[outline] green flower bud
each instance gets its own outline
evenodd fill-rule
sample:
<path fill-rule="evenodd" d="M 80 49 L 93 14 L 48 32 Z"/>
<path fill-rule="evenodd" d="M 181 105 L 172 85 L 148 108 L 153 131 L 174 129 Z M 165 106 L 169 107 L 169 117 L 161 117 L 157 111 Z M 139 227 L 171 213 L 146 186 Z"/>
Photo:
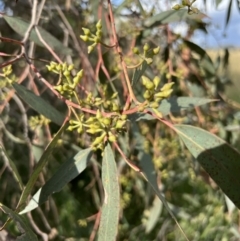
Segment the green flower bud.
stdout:
<path fill-rule="evenodd" d="M 94 46 L 92 45 L 90 46 L 88 46 L 88 54 L 89 54 L 94 50 Z"/>
<path fill-rule="evenodd" d="M 79 83 L 80 79 L 78 76 L 76 76 L 73 78 L 73 82 L 75 85 Z"/>
<path fill-rule="evenodd" d="M 104 132 L 101 136 L 97 137 L 96 138 L 92 144 L 92 146 L 96 146 L 102 142 L 103 142 L 106 135 L 106 132 Z"/>
<path fill-rule="evenodd" d="M 67 70 L 67 63 L 65 61 L 62 65 L 62 69 L 63 71 Z"/>
<path fill-rule="evenodd" d="M 172 82 L 165 84 L 161 89 L 161 91 L 163 91 L 171 89 L 174 84 L 174 82 Z"/>
<path fill-rule="evenodd" d="M 80 35 L 80 38 L 85 42 L 87 42 L 89 39 L 89 37 L 84 35 Z"/>
<path fill-rule="evenodd" d="M 151 81 L 148 77 L 144 76 L 142 76 L 142 83 L 145 87 L 147 84 L 147 83 L 151 83 Z"/>
<path fill-rule="evenodd" d="M 74 69 L 74 65 L 72 64 L 68 66 L 68 71 L 70 71 Z"/>
<path fill-rule="evenodd" d="M 108 136 L 109 134 L 108 140 L 111 142 L 116 142 L 116 140 L 117 140 L 115 135 L 113 134 L 111 133 L 113 132 L 109 132 Z"/>
<path fill-rule="evenodd" d="M 91 124 L 87 127 L 89 127 L 89 129 L 98 130 L 96 129 L 101 129 L 100 123 L 94 122 L 96 123 Z"/>
<path fill-rule="evenodd" d="M 63 65 L 59 64 L 54 68 L 58 71 L 62 70 L 62 66 Z"/>
<path fill-rule="evenodd" d="M 147 52 L 150 48 L 150 46 L 146 43 L 143 48 L 144 52 Z"/>
<path fill-rule="evenodd" d="M 127 115 L 125 114 L 123 115 L 122 115 L 119 117 L 123 120 L 127 120 Z"/>
<path fill-rule="evenodd" d="M 158 86 L 161 80 L 160 79 L 158 76 L 155 76 L 153 80 L 153 81 L 155 88 L 155 90 Z"/>
<path fill-rule="evenodd" d="M 156 94 L 155 95 L 156 98 L 168 98 L 171 94 L 173 90 L 171 89 L 167 89 L 169 90 L 165 90 Z"/>
<path fill-rule="evenodd" d="M 126 122 L 126 120 L 118 120 L 115 126 L 116 129 L 122 129 Z"/>
<path fill-rule="evenodd" d="M 118 92 L 114 92 L 110 99 L 114 99 L 118 96 Z"/>
<path fill-rule="evenodd" d="M 82 28 L 83 31 L 86 36 L 89 36 L 91 33 L 91 31 L 87 28 Z"/>
<path fill-rule="evenodd" d="M 67 130 L 72 131 L 73 131 L 74 127 L 73 126 L 69 126 L 67 129 Z"/>
<path fill-rule="evenodd" d="M 69 77 L 70 76 L 70 72 L 67 70 L 66 69 L 63 73 L 63 74 L 65 77 Z"/>
<path fill-rule="evenodd" d="M 96 114 L 96 118 L 99 119 L 102 117 L 100 110 L 98 109 Z"/>
<path fill-rule="evenodd" d="M 160 52 L 160 47 L 157 47 L 153 49 L 153 54 L 156 55 Z"/>
<path fill-rule="evenodd" d="M 94 123 L 96 121 L 96 117 L 89 117 L 86 121 L 85 123 L 87 124 Z"/>
<path fill-rule="evenodd" d="M 102 34 L 102 30 L 100 28 L 98 31 L 97 29 L 96 36 L 99 37 L 101 40 Z"/>
<path fill-rule="evenodd" d="M 98 30 L 102 29 L 102 26 L 101 19 L 97 22 L 96 27 Z"/>
<path fill-rule="evenodd" d="M 132 51 L 133 51 L 133 53 L 138 55 L 139 53 L 140 55 L 139 49 L 136 47 L 134 47 Z"/>
<path fill-rule="evenodd" d="M 54 68 L 52 66 L 48 65 L 46 65 L 46 66 L 48 70 L 48 71 L 52 72 Z"/>
<path fill-rule="evenodd" d="M 82 126 L 79 126 L 77 130 L 78 133 L 81 134 L 83 130 Z"/>
<path fill-rule="evenodd" d="M 109 126 L 111 123 L 111 119 L 109 118 L 104 118 L 100 121 L 106 126 Z"/>
<path fill-rule="evenodd" d="M 63 86 L 61 85 L 56 85 L 58 86 L 54 86 L 54 90 L 55 89 L 60 92 L 63 91 Z"/>
<path fill-rule="evenodd" d="M 148 90 L 146 90 L 143 95 L 144 99 L 148 100 L 149 99 L 152 97 L 151 92 Z"/>
<path fill-rule="evenodd" d="M 171 74 L 169 73 L 168 74 L 167 72 L 166 77 L 168 80 L 171 78 Z"/>
<path fill-rule="evenodd" d="M 101 128 L 97 129 L 89 129 L 85 132 L 92 134 L 97 134 L 95 133 L 103 132 L 103 129 L 99 129 Z"/>
<path fill-rule="evenodd" d="M 159 102 L 158 103 L 164 98 L 154 96 L 154 97 L 155 102 Z"/>
<path fill-rule="evenodd" d="M 58 64 L 56 62 L 52 61 L 50 62 L 50 66 L 52 66 L 53 68 L 57 68 L 56 67 Z"/>
<path fill-rule="evenodd" d="M 178 4 L 174 5 L 172 8 L 173 10 L 177 10 L 181 9 L 182 6 Z"/>
<path fill-rule="evenodd" d="M 151 108 L 158 108 L 159 105 L 158 102 L 152 102 L 150 105 Z"/>
<path fill-rule="evenodd" d="M 116 103 L 112 103 L 112 111 L 119 111 L 119 107 Z"/>
<path fill-rule="evenodd" d="M 81 70 L 77 73 L 77 76 L 80 78 L 82 78 L 84 73 L 83 69 Z"/>
<path fill-rule="evenodd" d="M 154 61 L 153 60 L 152 58 L 147 58 L 144 60 L 148 63 L 146 64 L 150 64 Z"/>

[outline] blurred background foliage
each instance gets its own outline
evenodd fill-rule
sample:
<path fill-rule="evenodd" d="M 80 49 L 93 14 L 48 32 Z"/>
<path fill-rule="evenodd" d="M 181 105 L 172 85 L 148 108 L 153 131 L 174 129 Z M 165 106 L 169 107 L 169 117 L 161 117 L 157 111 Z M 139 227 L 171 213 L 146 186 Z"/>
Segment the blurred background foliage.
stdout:
<path fill-rule="evenodd" d="M 144 44 L 148 43 L 151 47 L 161 46 L 160 54 L 155 57 L 153 63 L 147 67 L 145 74 L 150 78 L 159 75 L 163 84 L 170 79 L 175 82 L 174 95 L 179 96 L 207 97 L 221 100 L 210 104 L 167 117 L 175 123 L 183 123 L 201 127 L 219 136 L 239 150 L 240 106 L 238 75 L 239 50 L 229 49 L 205 50 L 190 41 L 194 32 L 200 30 L 207 35 L 208 27 L 203 14 L 189 15 L 181 12 L 167 13 L 173 5 L 173 1 L 156 1 L 124 0 L 120 2 L 113 2 L 118 37 L 127 64 L 134 66 L 141 60 L 131 52 L 134 47 L 138 47 L 141 53 Z M 231 241 L 240 240 L 239 212 L 221 191 L 186 149 L 177 136 L 158 121 L 139 121 L 138 138 L 146 137 L 142 142 L 143 150 L 151 156 L 158 176 L 158 183 L 184 231 L 190 240 L 214 240 Z M 34 227 L 33 223 L 43 232 L 47 233 L 50 240 L 95 240 L 98 214 L 103 198 L 103 189 L 100 178 L 101 153 L 96 153 L 95 158 L 90 164 L 88 169 L 83 172 L 60 192 L 53 195 L 47 202 L 27 216 L 29 223 Z M 91 0 L 73 0 L 53 1 L 49 0 L 45 2 L 39 25 L 72 50 L 72 54 L 67 56 L 56 51 L 62 60 L 74 64 L 76 69 L 83 68 L 86 74 L 84 80 L 86 89 L 94 90 L 93 78 L 97 78 L 99 85 L 107 85 L 106 76 L 101 68 L 97 77 L 93 76 L 100 56 L 97 49 L 88 57 L 86 44 L 79 38 L 83 27 L 95 30 L 95 23 L 102 17 L 104 39 L 107 44 L 111 36 L 106 2 Z M 117 157 L 118 170 L 121 187 L 121 207 L 118 240 L 184 240 L 174 222 L 143 178 L 129 168 L 121 158 Z M 54 123 L 33 126 L 25 137 L 25 113 L 28 120 L 28 128 L 37 114 L 26 105 L 15 95 L 5 101 L 11 91 L 9 86 L 2 85 L 4 79 L 0 79 L 1 114 L 0 118 L 0 140 L 10 158 L 14 161 L 25 184 L 33 169 L 34 162 L 37 162 L 45 147 L 58 128 Z M 66 132 L 37 183 L 36 190 L 51 177 L 58 166 L 90 143 L 88 139 L 75 133 Z M 0 201 L 14 210 L 20 197 L 20 192 L 5 158 L 0 156 Z M 24 85 L 41 95 L 60 110 L 65 111 L 63 105 L 37 80 L 23 59 L 13 63 L 14 75 L 23 81 Z M 45 48 L 29 44 L 35 65 L 50 84 L 57 84 L 56 76 L 48 72 L 45 66 L 54 58 Z M 19 0 L 17 4 L 13 1 L 0 0 L 1 11 L 11 16 L 19 17 L 29 23 L 31 18 L 31 1 Z M 109 51 L 102 47 L 102 57 L 115 89 L 124 94 L 124 89 L 117 80 L 122 78 L 118 59 L 113 51 Z M 138 153 L 134 133 L 128 132 L 121 138 L 121 147 L 134 163 L 138 164 Z M 21 36 L 14 31 L 4 19 L 0 18 L 1 36 L 21 41 Z M 19 52 L 19 46 L 8 42 L 0 42 L 0 52 L 15 55 Z M 189 29 L 184 36 L 174 33 L 174 23 L 186 20 Z M 133 83 L 136 96 L 142 98 L 142 84 Z M 17 236 L 17 230 L 13 222 L 7 226 L 7 231 L 13 236 Z M 30 147 L 20 141 L 30 138 L 32 144 Z M 11 57 L 0 56 L 0 63 L 7 61 Z M 1 213 L 0 218 L 1 224 L 8 218 Z M 128 71 L 131 77 L 133 71 Z M 216 0 L 215 5 L 221 2 Z"/>

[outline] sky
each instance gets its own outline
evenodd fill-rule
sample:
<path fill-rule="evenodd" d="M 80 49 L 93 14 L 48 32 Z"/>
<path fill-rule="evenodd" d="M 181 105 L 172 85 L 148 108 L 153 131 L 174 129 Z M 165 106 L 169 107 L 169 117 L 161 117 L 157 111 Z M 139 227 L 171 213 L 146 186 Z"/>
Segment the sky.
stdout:
<path fill-rule="evenodd" d="M 214 3 L 218 0 L 206 0 L 207 4 L 206 9 L 203 0 L 197 0 L 193 6 L 198 8 L 209 17 L 206 21 L 211 23 L 207 29 L 210 34 L 207 35 L 202 32 L 197 32 L 193 37 L 192 41 L 199 45 L 203 46 L 205 48 L 213 48 L 236 47 L 240 47 L 240 11 L 237 6 L 237 0 L 232 0 L 231 16 L 228 25 L 225 30 L 225 25 L 227 14 L 228 7 L 230 0 L 222 0 L 217 8 Z M 187 29 L 185 23 L 179 23 L 178 25 L 174 24 L 173 30 L 178 33 L 184 33 Z M 154 3 L 154 0 L 140 0 L 144 8 L 151 9 L 152 7 L 151 2 Z M 176 4 L 182 2 L 179 0 L 174 1 L 168 6 L 163 10 L 167 10 Z M 116 5 L 120 4 L 124 0 L 111 0 Z M 163 3 L 163 7 L 165 5 L 163 0 L 158 0 Z"/>
<path fill-rule="evenodd" d="M 237 1 L 232 1 L 231 16 L 229 22 L 226 28 L 225 27 L 226 20 L 228 7 L 230 0 L 223 0 L 217 8 L 213 5 L 211 0 L 207 0 L 208 3 L 206 12 L 204 11 L 210 18 L 209 20 L 211 24 L 208 28 L 209 35 L 206 35 L 198 33 L 193 37 L 193 41 L 198 44 L 204 47 L 212 48 L 227 47 L 240 47 L 240 11 L 237 6 Z M 197 0 L 198 4 L 195 5 L 200 5 L 200 9 L 203 5 L 201 0 Z"/>

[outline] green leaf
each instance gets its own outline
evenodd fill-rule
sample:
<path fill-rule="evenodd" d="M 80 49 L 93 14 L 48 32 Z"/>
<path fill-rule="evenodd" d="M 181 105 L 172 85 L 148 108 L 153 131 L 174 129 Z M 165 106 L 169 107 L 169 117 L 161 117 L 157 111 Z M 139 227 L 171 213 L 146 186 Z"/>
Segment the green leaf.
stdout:
<path fill-rule="evenodd" d="M 103 154 L 102 171 L 102 178 L 105 195 L 104 201 L 102 209 L 100 223 L 99 232 L 99 236 L 98 241 L 115 241 L 117 237 L 120 206 L 120 192 L 119 188 L 118 175 L 115 159 L 110 144 L 108 143 L 104 150 Z"/>
<path fill-rule="evenodd" d="M 184 43 L 194 52 L 200 56 L 200 63 L 201 67 L 205 70 L 210 74 L 214 76 L 216 76 L 216 73 L 214 65 L 211 59 L 205 50 L 199 46 L 192 42 L 185 40 L 184 39 Z"/>
<path fill-rule="evenodd" d="M 53 150 L 57 149 L 55 147 L 58 141 L 58 140 L 63 132 L 68 126 L 67 124 L 64 124 L 59 130 L 50 143 L 49 143 L 40 159 L 35 168 L 21 196 L 17 207 L 21 209 L 23 204 L 25 204 L 25 203 L 33 188 L 42 170 L 48 161 L 53 151 Z"/>
<path fill-rule="evenodd" d="M 38 241 L 37 237 L 32 230 L 28 225 L 24 219 L 25 218 L 21 216 L 12 210 L 0 203 L 0 209 L 5 213 L 12 219 L 16 222 L 18 228 L 21 233 L 21 237 L 20 235 L 17 239 L 19 241 Z"/>
<path fill-rule="evenodd" d="M 198 161 L 205 170 L 210 176 L 218 185 L 223 191 L 233 202 L 240 209 L 240 181 L 239 177 L 240 169 L 240 153 L 233 148 L 223 140 L 216 136 L 200 128 L 186 125 L 174 125 L 175 129 L 182 140 L 192 154 Z"/>
<path fill-rule="evenodd" d="M 162 205 L 163 207 L 162 203 L 163 204 L 159 199 L 157 196 L 156 196 L 153 202 L 153 206 L 150 208 L 149 212 L 149 216 L 147 221 L 145 225 L 146 227 L 146 233 L 150 233 L 157 223 L 157 222 L 162 211 Z"/>
<path fill-rule="evenodd" d="M 144 23 L 145 26 L 150 28 L 158 26 L 163 24 L 167 24 L 175 22 L 179 22 L 185 20 L 192 19 L 199 20 L 205 17 L 207 15 L 201 14 L 203 13 L 189 15 L 187 9 L 181 9 L 177 11 L 175 10 L 171 10 L 165 11 L 155 15 L 147 19 Z"/>
<path fill-rule="evenodd" d="M 14 83 L 12 84 L 18 95 L 30 106 L 39 113 L 43 115 L 55 123 L 61 126 L 65 118 L 63 114 L 58 111 L 52 106 L 47 102 L 39 96 L 36 95 L 32 92 L 27 89 L 23 86 L 16 83 Z"/>
<path fill-rule="evenodd" d="M 197 106 L 205 105 L 205 104 L 218 100 L 193 97 L 170 97 L 169 99 L 165 99 L 161 102 L 159 107 L 157 108 L 159 112 L 161 112 L 163 116 L 165 116 L 171 113 L 178 113 L 184 110 L 191 109 Z M 138 113 L 131 115 L 130 119 L 134 121 L 145 120 L 151 120 L 155 119 L 154 117 L 148 114 L 142 113 Z M 152 112 L 153 112 L 151 108 L 147 109 Z"/>
<path fill-rule="evenodd" d="M 87 148 L 89 149 L 82 150 L 77 153 L 74 157 L 63 163 L 51 178 L 46 182 L 44 186 L 40 188 L 37 192 L 31 199 L 27 206 L 26 205 L 25 209 L 20 212 L 20 214 L 23 214 L 33 210 L 46 201 L 50 195 L 56 192 L 58 192 L 67 184 L 85 170 L 90 160 L 92 153 L 92 152 L 91 148 Z"/>
<path fill-rule="evenodd" d="M 236 0 L 237 7 L 240 13 L 240 0 Z"/>
<path fill-rule="evenodd" d="M 229 1 L 229 6 L 228 7 L 226 20 L 225 25 L 225 30 L 229 22 L 231 14 L 232 4 L 232 0 Z"/>
<path fill-rule="evenodd" d="M 72 50 L 69 48 L 63 45 L 60 41 L 45 30 L 39 26 L 37 27 L 41 35 L 41 36 L 48 45 L 55 50 L 65 55 L 72 54 Z M 22 19 L 14 17 L 10 17 L 6 15 L 2 15 L 2 16 L 12 29 L 19 34 L 19 35 L 24 36 L 29 26 L 29 23 L 22 20 Z M 29 39 L 38 45 L 44 47 L 43 43 L 40 40 L 34 28 L 33 28 L 30 35 Z"/>
<path fill-rule="evenodd" d="M 6 159 L 9 165 L 12 170 L 13 175 L 18 184 L 20 188 L 20 190 L 23 190 L 24 186 L 20 175 L 19 174 L 14 162 L 11 159 L 8 155 L 7 153 L 1 144 L 0 145 L 0 152 L 2 156 Z"/>

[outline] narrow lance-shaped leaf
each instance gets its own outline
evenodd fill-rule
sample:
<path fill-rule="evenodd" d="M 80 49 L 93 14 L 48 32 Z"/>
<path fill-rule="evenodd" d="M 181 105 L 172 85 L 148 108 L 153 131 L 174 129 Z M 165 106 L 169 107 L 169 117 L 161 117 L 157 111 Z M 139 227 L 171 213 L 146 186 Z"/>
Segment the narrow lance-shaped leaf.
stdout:
<path fill-rule="evenodd" d="M 148 66 L 147 62 L 144 60 L 140 67 L 135 70 L 134 73 L 132 80 L 132 85 L 137 84 L 141 77 L 144 73 Z"/>
<path fill-rule="evenodd" d="M 21 233 L 21 237 L 20 235 L 17 239 L 19 241 L 38 241 L 37 237 L 28 225 L 24 219 L 25 218 L 21 216 L 12 210 L 0 203 L 0 209 L 5 213 L 12 219 L 16 222 L 18 228 Z"/>
<path fill-rule="evenodd" d="M 99 231 L 99 236 L 98 241 L 115 241 L 117 236 L 119 216 L 120 204 L 120 192 L 119 188 L 118 175 L 115 159 L 110 144 L 108 143 L 104 150 L 103 154 L 102 171 L 102 178 L 104 190 L 104 194 L 105 194 L 103 206 L 101 211 L 101 215 Z"/>
<path fill-rule="evenodd" d="M 233 148 L 223 140 L 216 136 L 202 129 L 196 127 L 185 125 L 175 125 L 174 127 L 178 134 L 192 154 L 206 171 L 210 176 L 218 185 L 223 191 L 233 202 L 240 209 L 240 181 L 239 177 L 240 169 L 240 153 Z"/>
<path fill-rule="evenodd" d="M 48 45 L 55 50 L 58 51 L 63 54 L 72 54 L 72 50 L 69 48 L 63 45 L 60 41 L 45 30 L 39 26 L 38 25 L 38 29 L 41 35 L 41 36 Z M 10 17 L 6 15 L 2 15 L 5 20 L 13 30 L 19 34 L 19 35 L 24 36 L 29 26 L 29 23 L 28 23 L 23 20 L 19 18 L 14 17 Z M 36 29 L 32 29 L 29 39 L 38 45 L 44 47 L 43 43 L 40 40 L 35 30 Z"/>
<path fill-rule="evenodd" d="M 237 7 L 240 13 L 240 0 L 236 0 Z"/>
<path fill-rule="evenodd" d="M 230 0 L 229 3 L 227 13 L 225 25 L 225 29 L 226 28 L 229 22 L 231 14 L 232 4 L 232 0 Z"/>
<path fill-rule="evenodd" d="M 177 11 L 175 10 L 170 10 L 162 12 L 151 17 L 147 19 L 144 23 L 145 26 L 150 28 L 155 27 L 160 25 L 165 24 L 182 21 L 189 19 L 198 19 L 198 20 L 203 18 L 207 15 L 201 14 L 203 13 L 189 15 L 187 9 L 181 9 Z"/>
<path fill-rule="evenodd" d="M 41 97 L 36 95 L 32 92 L 27 89 L 23 86 L 16 83 L 14 83 L 12 84 L 18 95 L 30 106 L 39 113 L 43 115 L 55 123 L 61 126 L 65 118 L 64 115 L 57 110 L 42 98 Z"/>
<path fill-rule="evenodd" d="M 37 192 L 31 199 L 27 206 L 19 213 L 22 214 L 31 211 L 36 208 L 47 200 L 50 195 L 56 192 L 58 192 L 67 184 L 85 170 L 90 160 L 92 152 L 92 151 L 91 147 L 87 149 L 79 151 L 79 152 L 72 158 L 63 163 L 51 178 L 46 182 L 44 186 L 40 188 Z"/>
<path fill-rule="evenodd" d="M 18 172 L 17 168 L 15 164 L 8 155 L 6 151 L 4 149 L 2 145 L 0 143 L 0 152 L 7 160 L 10 167 L 11 168 L 15 179 L 19 185 L 19 186 L 22 191 L 24 187 L 20 174 Z"/>
<path fill-rule="evenodd" d="M 216 75 L 216 73 L 214 65 L 210 57 L 204 49 L 192 42 L 185 40 L 184 41 L 184 42 L 192 51 L 196 53 L 201 57 L 200 61 L 201 65 L 201 67 L 205 70 L 210 74 L 214 76 Z"/>
<path fill-rule="evenodd" d="M 48 161 L 53 151 L 54 150 L 58 140 L 63 132 L 67 127 L 69 125 L 65 124 L 59 129 L 59 130 L 50 143 L 49 143 L 40 159 L 35 168 L 26 186 L 23 191 L 21 196 L 17 207 L 21 209 L 23 204 L 25 203 L 33 188 L 42 170 Z"/>

